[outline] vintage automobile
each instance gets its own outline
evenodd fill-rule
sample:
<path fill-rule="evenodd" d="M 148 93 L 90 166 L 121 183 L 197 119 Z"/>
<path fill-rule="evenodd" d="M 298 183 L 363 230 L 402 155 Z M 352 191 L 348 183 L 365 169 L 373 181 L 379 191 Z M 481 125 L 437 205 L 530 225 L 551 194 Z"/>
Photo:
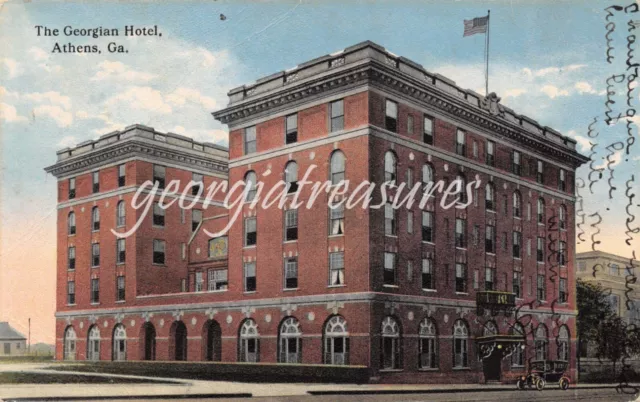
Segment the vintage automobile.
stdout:
<path fill-rule="evenodd" d="M 538 390 L 543 390 L 546 384 L 550 382 L 557 382 L 560 389 L 564 390 L 568 389 L 570 382 L 569 378 L 564 374 L 568 366 L 568 362 L 559 360 L 554 361 L 542 360 L 538 360 L 529 362 L 529 370 L 527 376 L 522 376 L 518 379 L 516 384 L 518 389 L 523 390 L 527 387 L 532 388 L 534 387 Z"/>

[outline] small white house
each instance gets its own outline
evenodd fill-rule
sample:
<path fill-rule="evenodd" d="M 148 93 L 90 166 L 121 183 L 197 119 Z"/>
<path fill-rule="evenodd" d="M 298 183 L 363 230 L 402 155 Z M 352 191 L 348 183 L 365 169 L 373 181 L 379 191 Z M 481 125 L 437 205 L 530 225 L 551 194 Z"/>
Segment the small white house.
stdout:
<path fill-rule="evenodd" d="M 14 356 L 26 354 L 27 350 L 26 344 L 27 340 L 25 336 L 10 326 L 8 322 L 0 322 L 0 356 Z"/>

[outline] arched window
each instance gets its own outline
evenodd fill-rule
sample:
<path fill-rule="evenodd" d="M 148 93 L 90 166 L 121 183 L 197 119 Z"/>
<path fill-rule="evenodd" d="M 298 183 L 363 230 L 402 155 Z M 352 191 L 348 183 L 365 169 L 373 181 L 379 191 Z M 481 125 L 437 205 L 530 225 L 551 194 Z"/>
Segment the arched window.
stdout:
<path fill-rule="evenodd" d="M 434 176 L 433 167 L 429 164 L 424 164 L 422 170 L 422 181 L 424 186 L 434 181 Z"/>
<path fill-rule="evenodd" d="M 395 154 L 391 151 L 387 151 L 385 154 L 385 161 L 384 165 L 385 173 L 385 182 L 395 182 L 397 177 L 397 159 Z"/>
<path fill-rule="evenodd" d="M 325 364 L 342 365 L 348 364 L 349 350 L 349 334 L 346 320 L 342 316 L 334 315 L 326 323 L 324 327 L 324 348 L 323 359 Z"/>
<path fill-rule="evenodd" d="M 76 224 L 75 213 L 73 212 L 69 212 L 68 217 L 68 235 L 75 235 L 76 233 Z"/>
<path fill-rule="evenodd" d="M 210 361 L 221 361 L 222 345 L 222 339 L 221 328 L 219 324 L 214 320 L 209 320 L 204 324 L 203 338 L 205 341 L 205 360 Z"/>
<path fill-rule="evenodd" d="M 156 344 L 156 333 L 155 328 L 152 323 L 146 322 L 143 326 L 142 332 L 143 330 L 144 344 L 143 342 L 144 349 L 143 360 L 155 360 Z"/>
<path fill-rule="evenodd" d="M 509 335 L 520 337 L 522 338 L 521 342 L 516 346 L 511 356 L 511 365 L 515 367 L 519 367 L 524 366 L 524 358 L 525 338 L 525 334 L 523 326 L 519 323 L 515 323 L 509 330 Z"/>
<path fill-rule="evenodd" d="M 100 215 L 98 207 L 97 206 L 92 208 L 92 231 L 98 231 L 100 228 Z"/>
<path fill-rule="evenodd" d="M 113 361 L 126 361 L 126 339 L 127 341 L 126 331 L 122 323 L 115 326 L 113 334 L 112 355 Z"/>
<path fill-rule="evenodd" d="M 87 348 L 87 360 L 94 361 L 100 360 L 100 333 L 98 325 L 94 325 L 89 329 Z"/>
<path fill-rule="evenodd" d="M 255 172 L 254 171 L 250 171 L 248 172 L 247 172 L 244 179 L 245 183 L 245 184 L 248 188 L 246 198 L 245 202 L 246 201 L 253 201 L 256 195 L 257 191 L 257 177 Z"/>
<path fill-rule="evenodd" d="M 495 210 L 495 193 L 494 188 L 492 183 L 487 183 L 485 187 L 485 206 L 486 210 L 491 210 L 491 211 Z"/>
<path fill-rule="evenodd" d="M 287 193 L 295 193 L 298 189 L 298 166 L 295 161 L 291 161 L 286 164 L 285 169 L 285 179 L 287 187 Z"/>
<path fill-rule="evenodd" d="M 489 321 L 484 325 L 483 332 L 483 336 L 489 336 L 498 335 L 498 329 L 494 321 Z"/>
<path fill-rule="evenodd" d="M 259 362 L 259 336 L 257 324 L 253 319 L 246 319 L 240 327 L 239 340 L 239 356 L 238 361 L 243 362 Z"/>
<path fill-rule="evenodd" d="M 454 368 L 459 368 L 468 367 L 468 328 L 466 323 L 462 320 L 456 320 L 454 324 L 453 331 L 453 341 L 454 345 L 453 352 L 453 364 Z"/>
<path fill-rule="evenodd" d="M 125 201 L 119 201 L 117 205 L 117 216 L 116 214 L 117 220 L 116 224 L 118 228 L 119 227 L 125 226 L 126 209 L 125 208 Z"/>
<path fill-rule="evenodd" d="M 335 150 L 331 155 L 330 162 L 330 177 L 332 185 L 336 185 L 345 180 L 345 157 L 343 152 L 339 150 Z"/>
<path fill-rule="evenodd" d="M 569 332 L 566 325 L 560 326 L 559 334 L 557 340 L 557 347 L 558 359 L 560 360 L 569 361 L 569 353 L 570 339 Z"/>
<path fill-rule="evenodd" d="M 401 340 L 400 333 L 400 328 L 396 320 L 392 316 L 387 316 L 383 321 L 381 326 L 382 348 L 382 369 L 397 369 L 401 367 L 400 358 L 400 344 Z"/>
<path fill-rule="evenodd" d="M 186 361 L 187 359 L 188 349 L 187 345 L 188 341 L 187 332 L 187 328 L 183 321 L 175 321 L 172 325 L 170 329 L 170 339 L 171 345 L 170 345 L 174 360 L 179 361 Z"/>
<path fill-rule="evenodd" d="M 564 230 L 567 226 L 567 221 L 566 223 L 567 217 L 567 211 L 566 207 L 563 203 L 559 208 L 558 212 L 559 220 L 558 218 L 559 224 L 559 228 Z"/>
<path fill-rule="evenodd" d="M 70 326 L 66 328 L 64 335 L 64 351 L 63 356 L 64 360 L 76 360 L 76 341 L 77 340 L 76 333 L 73 327 Z"/>
<path fill-rule="evenodd" d="M 536 360 L 546 360 L 548 353 L 548 347 L 547 330 L 545 324 L 539 324 L 536 330 L 534 338 L 535 356 Z"/>
<path fill-rule="evenodd" d="M 539 198 L 537 202 L 537 222 L 543 225 L 544 221 L 544 215 L 545 203 L 543 198 Z"/>
<path fill-rule="evenodd" d="M 299 322 L 295 317 L 287 317 L 282 322 L 280 326 L 279 337 L 280 337 L 279 344 L 279 357 L 278 361 L 281 363 L 301 363 L 301 340 L 302 334 Z"/>
<path fill-rule="evenodd" d="M 437 332 L 436 325 L 433 319 L 429 318 L 425 318 L 419 325 L 419 336 L 420 340 L 419 347 L 419 362 L 420 368 L 438 368 L 437 347 Z"/>
<path fill-rule="evenodd" d="M 521 217 L 521 205 L 522 207 L 521 195 L 519 191 L 515 191 L 513 194 L 513 216 L 519 218 Z"/>

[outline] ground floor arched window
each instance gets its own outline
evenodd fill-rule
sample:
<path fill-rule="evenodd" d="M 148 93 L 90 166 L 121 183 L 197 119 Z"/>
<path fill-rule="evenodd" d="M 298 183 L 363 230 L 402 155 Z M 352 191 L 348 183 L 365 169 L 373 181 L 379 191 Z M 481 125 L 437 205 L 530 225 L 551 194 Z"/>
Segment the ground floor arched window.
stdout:
<path fill-rule="evenodd" d="M 392 317 L 388 316 L 383 320 L 381 328 L 382 347 L 381 366 L 382 369 L 399 369 L 401 365 L 400 360 L 400 345 L 401 339 L 400 328 L 396 320 Z"/>
<path fill-rule="evenodd" d="M 70 326 L 66 328 L 64 335 L 64 350 L 63 356 L 64 360 L 76 360 L 76 344 L 77 340 L 76 333 L 73 327 Z"/>
<path fill-rule="evenodd" d="M 437 346 L 437 334 L 436 325 L 433 319 L 429 318 L 425 318 L 420 324 L 419 329 L 419 367 L 425 369 L 433 369 L 438 367 Z"/>
<path fill-rule="evenodd" d="M 509 329 L 509 334 L 515 336 L 521 337 L 521 343 L 517 344 L 511 356 L 511 363 L 512 367 L 520 367 L 524 366 L 524 352 L 525 342 L 526 342 L 524 329 L 522 325 L 518 323 L 515 323 L 514 326 Z"/>
<path fill-rule="evenodd" d="M 558 358 L 560 360 L 569 361 L 570 339 L 569 332 L 566 326 L 564 324 L 559 331 L 557 348 Z"/>
<path fill-rule="evenodd" d="M 241 362 L 258 362 L 260 353 L 259 350 L 259 334 L 256 322 L 252 319 L 246 319 L 240 327 L 239 340 L 239 355 L 238 360 Z"/>
<path fill-rule="evenodd" d="M 204 330 L 205 350 L 205 360 L 210 361 L 221 361 L 222 353 L 222 339 L 221 328 L 217 321 L 213 320 L 208 320 L 205 324 Z"/>
<path fill-rule="evenodd" d="M 142 330 L 143 332 L 143 360 L 155 360 L 156 352 L 156 331 L 154 326 L 151 322 L 146 322 L 143 326 Z"/>
<path fill-rule="evenodd" d="M 325 323 L 323 336 L 324 340 L 324 347 L 323 360 L 325 364 L 343 365 L 348 364 L 349 352 L 349 334 L 346 320 L 342 316 L 334 315 Z"/>
<path fill-rule="evenodd" d="M 547 359 L 548 353 L 548 339 L 546 326 L 543 324 L 539 324 L 536 330 L 534 338 L 535 356 L 535 360 L 543 360 Z"/>
<path fill-rule="evenodd" d="M 185 324 L 181 321 L 176 321 L 172 326 L 170 333 L 173 342 L 172 346 L 173 350 L 174 360 L 179 361 L 187 361 L 187 329 Z"/>
<path fill-rule="evenodd" d="M 97 325 L 93 325 L 89 330 L 87 348 L 87 360 L 94 361 L 100 360 L 100 331 Z"/>
<path fill-rule="evenodd" d="M 278 361 L 282 363 L 301 363 L 301 350 L 302 334 L 299 322 L 295 317 L 286 317 L 281 324 L 279 334 L 279 356 Z"/>
<path fill-rule="evenodd" d="M 126 339 L 127 341 L 126 331 L 122 323 L 115 326 L 113 334 L 112 357 L 113 361 L 126 361 Z"/>
<path fill-rule="evenodd" d="M 453 368 L 459 368 L 468 367 L 468 339 L 469 333 L 467 324 L 462 320 L 457 320 L 454 324 L 453 331 Z"/>

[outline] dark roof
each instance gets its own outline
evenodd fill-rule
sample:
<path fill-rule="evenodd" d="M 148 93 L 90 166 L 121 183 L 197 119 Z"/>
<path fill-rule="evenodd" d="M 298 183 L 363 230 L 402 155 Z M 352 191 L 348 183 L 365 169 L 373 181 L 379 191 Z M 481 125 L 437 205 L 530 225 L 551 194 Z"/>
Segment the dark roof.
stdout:
<path fill-rule="evenodd" d="M 26 340 L 26 337 L 11 327 L 8 322 L 0 322 L 0 340 Z"/>

